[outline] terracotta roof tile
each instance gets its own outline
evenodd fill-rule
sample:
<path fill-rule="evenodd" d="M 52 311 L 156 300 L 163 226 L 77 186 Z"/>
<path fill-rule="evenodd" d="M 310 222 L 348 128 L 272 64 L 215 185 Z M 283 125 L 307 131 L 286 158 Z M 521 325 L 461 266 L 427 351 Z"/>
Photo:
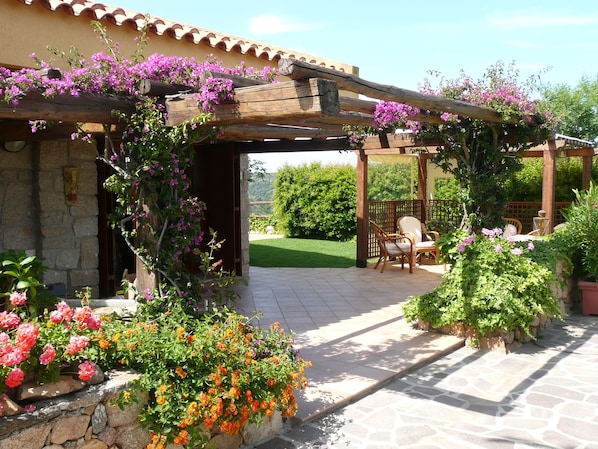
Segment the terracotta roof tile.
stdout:
<path fill-rule="evenodd" d="M 196 44 L 203 43 L 215 48 L 219 48 L 228 51 L 235 51 L 275 62 L 282 58 L 292 58 L 338 70 L 344 71 L 344 67 L 351 68 L 352 66 L 318 57 L 293 51 L 238 37 L 224 34 L 194 26 L 187 25 L 154 16 L 149 16 L 149 29 L 157 35 L 165 35 L 178 40 L 187 40 Z M 126 9 L 88 0 L 17 0 L 27 5 L 37 2 L 52 11 L 63 10 L 74 16 L 79 16 L 85 14 L 97 20 L 107 20 L 119 26 L 129 24 L 140 31 L 145 24 L 146 18 L 144 14 Z"/>

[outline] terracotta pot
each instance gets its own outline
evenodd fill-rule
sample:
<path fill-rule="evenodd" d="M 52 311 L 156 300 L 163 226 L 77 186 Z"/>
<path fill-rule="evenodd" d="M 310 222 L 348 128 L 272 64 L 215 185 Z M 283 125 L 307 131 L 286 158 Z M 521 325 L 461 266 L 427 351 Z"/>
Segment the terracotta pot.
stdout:
<path fill-rule="evenodd" d="M 579 288 L 582 292 L 582 313 L 585 315 L 598 315 L 598 282 L 580 281 L 578 283 Z"/>

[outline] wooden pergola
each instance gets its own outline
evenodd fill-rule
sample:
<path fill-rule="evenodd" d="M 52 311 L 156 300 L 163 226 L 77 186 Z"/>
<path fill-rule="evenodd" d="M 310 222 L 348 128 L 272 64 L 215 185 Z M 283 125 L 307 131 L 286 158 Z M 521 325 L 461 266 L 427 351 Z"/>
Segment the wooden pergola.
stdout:
<path fill-rule="evenodd" d="M 279 73 L 290 80 L 277 83 L 269 83 L 218 73 L 206 73 L 206 77 L 232 78 L 234 89 L 234 101 L 226 104 L 216 105 L 208 126 L 224 127 L 215 145 L 234 145 L 243 153 L 294 152 L 307 151 L 350 150 L 344 125 L 368 126 L 372 124 L 377 100 L 394 101 L 432 112 L 408 118 L 415 120 L 441 123 L 440 114 L 445 112 L 495 123 L 505 122 L 498 112 L 488 108 L 368 81 L 353 75 L 290 59 L 282 59 L 279 63 Z M 0 103 L 0 140 L 44 140 L 69 136 L 75 129 L 74 123 L 85 122 L 83 128 L 92 133 L 103 134 L 108 130 L 118 137 L 122 131 L 121 125 L 113 115 L 113 110 L 131 113 L 134 109 L 134 99 L 116 96 L 103 96 L 84 94 L 78 97 L 63 95 L 46 99 L 36 92 L 29 92 L 16 106 Z M 367 201 L 367 176 L 368 156 L 374 154 L 409 154 L 417 145 L 412 137 L 406 134 L 394 134 L 368 138 L 364 147 L 358 154 L 357 191 L 357 266 L 366 266 L 369 229 Z M 558 151 L 566 151 L 568 156 L 582 156 L 584 161 L 584 186 L 590 183 L 592 158 L 596 151 L 586 142 L 555 138 L 527 152 L 525 156 L 544 157 L 543 206 L 550 217 L 553 209 L 555 160 Z M 173 126 L 191 120 L 199 114 L 197 99 L 188 86 L 171 85 L 145 79 L 139 88 L 144 95 L 164 97 L 168 114 L 167 125 Z M 27 120 L 61 121 L 59 125 L 31 135 Z M 431 154 L 419 156 L 419 186 L 425 186 L 426 160 Z M 58 72 L 49 70 L 46 76 L 60 76 Z M 418 195 L 424 199 L 427 192 L 419 190 Z M 368 97 L 372 100 L 359 99 L 359 95 Z"/>

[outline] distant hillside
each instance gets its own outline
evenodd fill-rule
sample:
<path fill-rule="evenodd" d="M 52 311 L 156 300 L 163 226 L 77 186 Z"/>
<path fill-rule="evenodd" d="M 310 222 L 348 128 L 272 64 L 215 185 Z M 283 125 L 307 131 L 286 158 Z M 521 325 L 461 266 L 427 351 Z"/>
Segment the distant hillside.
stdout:
<path fill-rule="evenodd" d="M 256 179 L 249 182 L 248 193 L 250 202 L 261 201 L 271 201 L 273 194 L 273 185 L 275 177 L 275 174 L 271 173 L 266 173 L 263 179 Z"/>
<path fill-rule="evenodd" d="M 274 184 L 275 174 L 270 173 L 266 173 L 262 179 L 258 178 L 249 182 L 248 193 L 250 202 L 265 201 L 272 201 L 273 193 L 274 189 L 273 184 Z M 272 205 L 252 205 L 250 208 L 250 214 L 255 215 L 272 215 Z"/>

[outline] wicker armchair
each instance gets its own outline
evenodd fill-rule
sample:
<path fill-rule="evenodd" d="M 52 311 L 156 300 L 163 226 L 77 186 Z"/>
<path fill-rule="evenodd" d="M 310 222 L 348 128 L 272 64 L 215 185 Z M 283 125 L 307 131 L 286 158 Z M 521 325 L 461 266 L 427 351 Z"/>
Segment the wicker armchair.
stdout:
<path fill-rule="evenodd" d="M 409 273 L 412 273 L 414 257 L 414 247 L 411 240 L 407 236 L 400 234 L 390 234 L 385 231 L 377 224 L 374 221 L 370 220 L 370 225 L 374 232 L 375 238 L 378 244 L 380 252 L 380 256 L 374 268 L 376 270 L 382 261 L 381 273 L 384 271 L 387 261 L 392 260 L 401 260 L 401 267 L 404 268 L 405 260 L 409 265 Z"/>
<path fill-rule="evenodd" d="M 435 231 L 427 231 L 424 224 L 421 223 L 420 220 L 415 217 L 409 216 L 402 216 L 397 221 L 397 228 L 400 233 L 409 236 L 412 241 L 415 248 L 414 257 L 414 264 L 421 254 L 429 254 L 434 258 L 434 262 L 436 263 L 439 255 L 439 249 L 436 245 L 436 241 L 439 237 L 439 233 Z"/>

